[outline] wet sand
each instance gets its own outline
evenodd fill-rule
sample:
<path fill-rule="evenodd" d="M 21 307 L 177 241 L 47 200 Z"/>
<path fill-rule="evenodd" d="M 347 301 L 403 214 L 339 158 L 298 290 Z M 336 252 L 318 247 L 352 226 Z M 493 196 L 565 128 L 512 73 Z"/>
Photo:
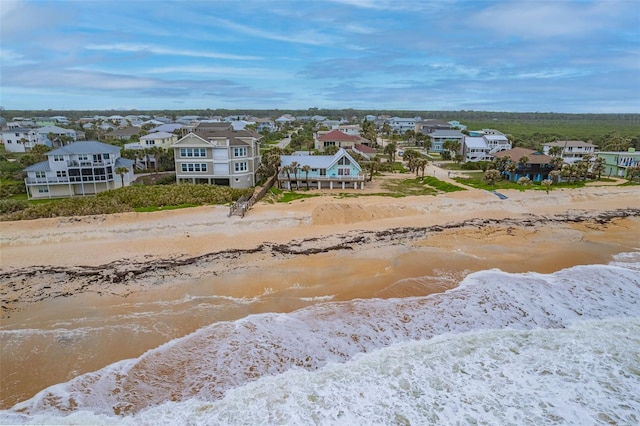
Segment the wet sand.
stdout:
<path fill-rule="evenodd" d="M 225 207 L 205 207 L 157 213 L 49 219 L 1 224 L 1 290 L 3 343 L 0 350 L 1 408 L 7 408 L 46 387 L 142 353 L 214 322 L 229 321 L 264 312 L 288 312 L 328 300 L 339 302 L 360 298 L 388 298 L 422 296 L 451 289 L 470 272 L 494 268 L 510 272 L 550 272 L 580 264 L 608 263 L 616 253 L 637 250 L 640 239 L 640 187 L 603 188 L 599 187 L 572 191 L 538 192 L 505 191 L 508 200 L 501 200 L 481 190 L 433 197 L 386 198 L 373 196 L 356 198 L 327 197 L 307 199 L 282 205 L 258 204 L 245 218 L 227 217 Z"/>

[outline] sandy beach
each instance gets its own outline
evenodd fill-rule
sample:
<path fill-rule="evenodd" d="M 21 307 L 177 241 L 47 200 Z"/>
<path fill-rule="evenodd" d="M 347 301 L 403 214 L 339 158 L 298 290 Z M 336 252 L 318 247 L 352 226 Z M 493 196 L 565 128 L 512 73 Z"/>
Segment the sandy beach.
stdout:
<path fill-rule="evenodd" d="M 421 296 L 453 288 L 467 273 L 494 268 L 507 272 L 552 272 L 575 265 L 608 263 L 614 254 L 638 249 L 640 238 L 640 187 L 593 186 L 575 190 L 537 191 L 504 191 L 504 201 L 487 191 L 475 190 L 432 196 L 395 198 L 369 195 L 378 190 L 373 184 L 356 198 L 343 195 L 359 191 L 338 191 L 285 204 L 260 202 L 243 218 L 229 215 L 227 206 L 210 206 L 151 213 L 132 213 L 0 223 L 1 287 L 2 330 L 53 329 L 77 318 L 119 323 L 119 316 L 136 305 L 212 296 L 261 301 L 240 310 L 222 310 L 213 316 L 188 315 L 172 317 L 163 325 L 139 323 L 156 331 L 115 346 L 129 335 L 98 335 L 68 345 L 48 344 L 47 350 L 31 350 L 43 342 L 27 341 L 20 348 L 2 346 L 0 399 L 4 409 L 48 386 L 126 358 L 134 357 L 214 321 L 228 321 L 263 312 L 291 312 L 330 297 L 334 301 Z M 413 277 L 432 277 L 439 279 L 416 281 Z M 92 356 L 76 356 L 84 351 Z"/>

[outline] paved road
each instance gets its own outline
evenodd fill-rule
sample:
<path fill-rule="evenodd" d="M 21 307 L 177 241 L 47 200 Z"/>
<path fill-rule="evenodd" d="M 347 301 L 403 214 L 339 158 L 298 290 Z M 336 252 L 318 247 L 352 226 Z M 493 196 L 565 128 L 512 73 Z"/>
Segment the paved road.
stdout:
<path fill-rule="evenodd" d="M 290 136 L 287 136 L 276 144 L 274 145 L 276 146 L 283 149 L 287 147 L 291 141 L 291 140 Z"/>

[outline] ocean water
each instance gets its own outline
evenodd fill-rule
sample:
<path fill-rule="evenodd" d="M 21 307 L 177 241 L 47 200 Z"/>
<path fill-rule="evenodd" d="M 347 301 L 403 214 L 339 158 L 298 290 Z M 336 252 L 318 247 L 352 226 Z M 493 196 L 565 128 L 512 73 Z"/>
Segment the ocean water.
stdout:
<path fill-rule="evenodd" d="M 493 269 L 469 274 L 455 289 L 426 297 L 356 300 L 347 302 L 317 301 L 314 305 L 289 313 L 266 313 L 210 324 L 132 359 L 122 361 L 45 389 L 30 399 L 0 413 L 0 424 L 130 424 L 134 425 L 217 424 L 534 424 L 640 424 L 640 252 L 619 254 L 609 265 L 576 266 L 550 274 L 512 274 Z"/>

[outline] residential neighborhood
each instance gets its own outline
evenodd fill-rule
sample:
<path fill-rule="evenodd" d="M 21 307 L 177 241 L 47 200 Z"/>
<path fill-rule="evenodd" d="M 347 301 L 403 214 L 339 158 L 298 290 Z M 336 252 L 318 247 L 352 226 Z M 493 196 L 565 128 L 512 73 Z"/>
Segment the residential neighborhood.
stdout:
<path fill-rule="evenodd" d="M 586 165 L 583 175 L 624 177 L 640 163 L 635 149 L 599 151 L 597 145 L 589 141 L 560 139 L 539 144 L 538 149 L 515 146 L 509 135 L 495 128 L 470 129 L 461 121 L 424 118 L 417 116 L 366 115 L 362 117 L 330 117 L 319 115 L 295 115 L 286 113 L 278 116 L 256 117 L 249 114 L 164 116 L 160 115 L 117 115 L 82 117 L 74 121 L 64 116 L 17 118 L 2 122 L 2 144 L 7 153 L 25 154 L 44 153 L 45 158 L 23 169 L 25 190 L 29 198 L 54 198 L 84 196 L 131 185 L 139 173 L 172 173 L 176 184 L 188 183 L 227 186 L 233 188 L 253 188 L 265 180 L 264 154 L 277 145 L 282 151 L 276 182 L 286 189 L 362 189 L 366 184 L 366 170 L 402 158 L 405 151 L 414 151 L 433 163 L 452 162 L 469 170 L 486 168 L 492 163 L 506 181 L 518 182 L 525 178 L 532 182 L 571 180 L 577 172 L 571 167 Z M 411 170 L 414 163 L 405 163 Z"/>

